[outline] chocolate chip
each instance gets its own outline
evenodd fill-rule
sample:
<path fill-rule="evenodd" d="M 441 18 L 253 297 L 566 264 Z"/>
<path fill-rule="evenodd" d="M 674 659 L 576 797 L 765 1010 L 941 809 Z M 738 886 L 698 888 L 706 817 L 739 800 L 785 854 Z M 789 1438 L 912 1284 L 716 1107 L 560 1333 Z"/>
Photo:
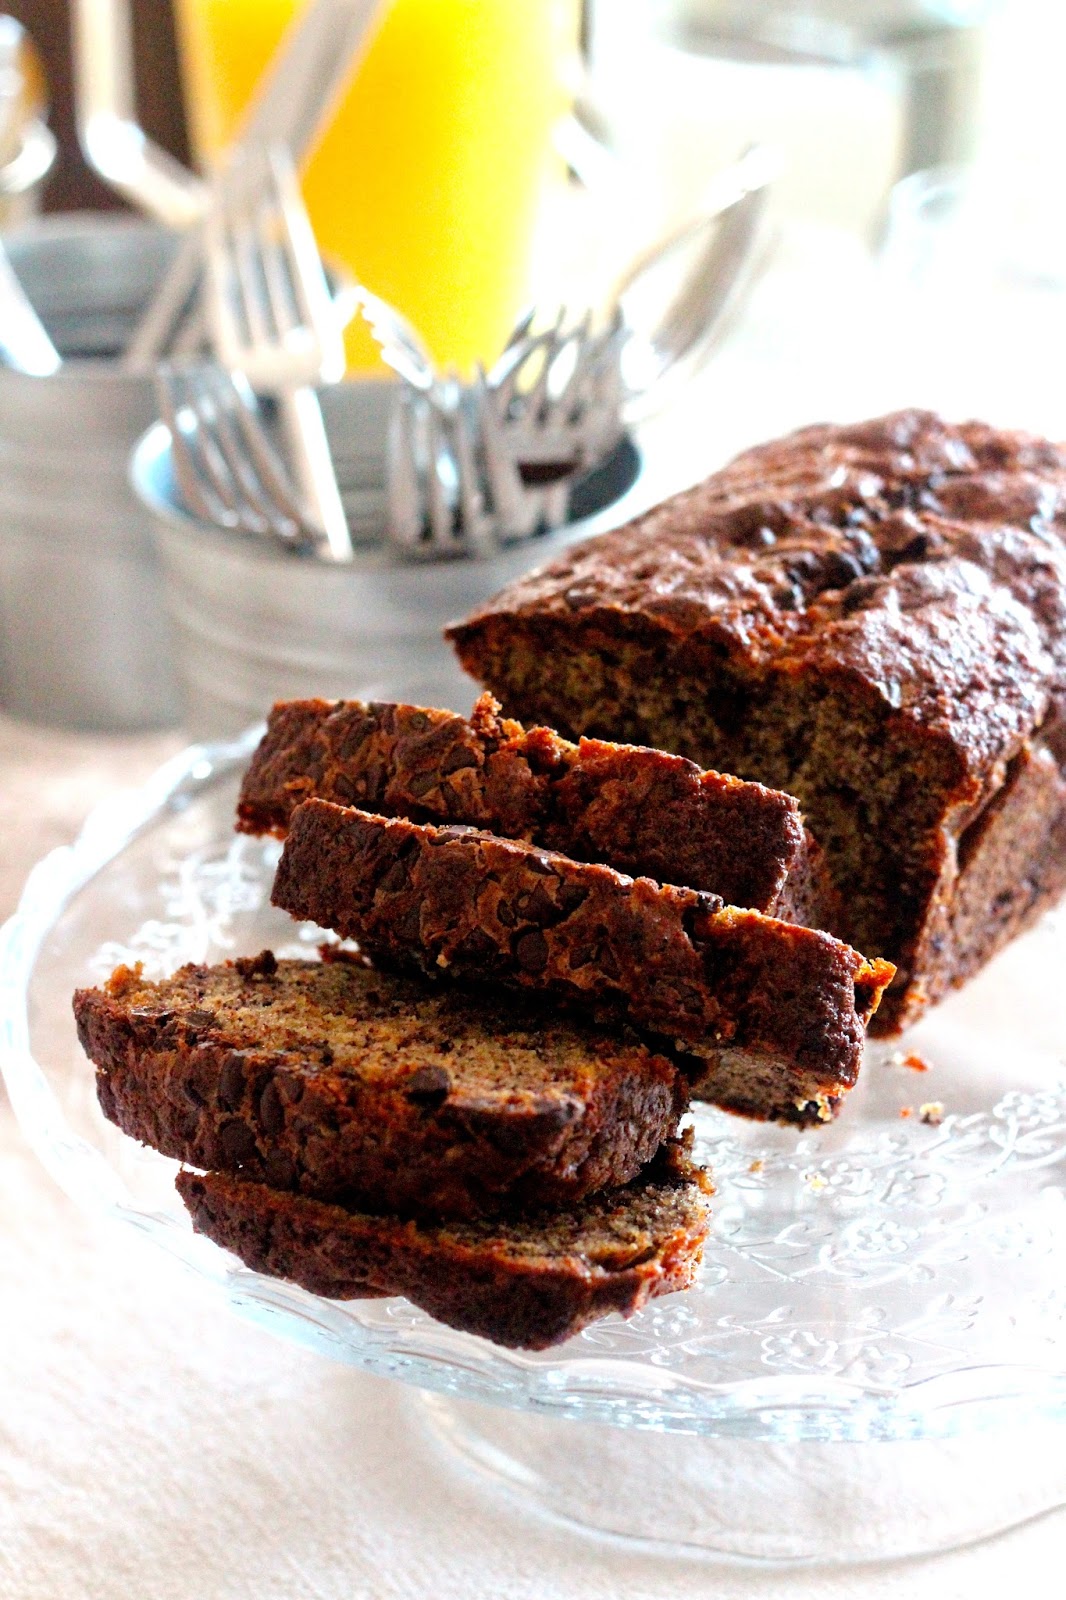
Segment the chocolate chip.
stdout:
<path fill-rule="evenodd" d="M 411 1074 L 405 1081 L 403 1087 L 407 1099 L 417 1104 L 429 1106 L 438 1105 L 447 1097 L 451 1087 L 451 1076 L 444 1067 L 437 1065 L 424 1065 Z"/>
<path fill-rule="evenodd" d="M 558 909 L 567 917 L 571 916 L 585 901 L 588 897 L 589 890 L 577 884 L 564 882 L 560 888 L 558 896 Z"/>
<path fill-rule="evenodd" d="M 873 537 L 862 529 L 856 529 L 851 534 L 848 541 L 849 553 L 858 563 L 864 575 L 880 572 L 882 565 L 881 552 Z"/>
<path fill-rule="evenodd" d="M 453 963 L 469 966 L 475 969 L 482 968 L 499 957 L 500 951 L 497 942 L 483 929 L 476 928 L 471 930 L 454 946 L 452 953 Z"/>
<path fill-rule="evenodd" d="M 269 977 L 273 976 L 277 970 L 277 961 L 273 951 L 266 949 L 254 957 L 238 958 L 234 964 L 239 975 L 245 978 L 253 978 L 258 976 Z"/>
<path fill-rule="evenodd" d="M 749 527 L 731 529 L 730 542 L 736 547 L 756 550 L 769 548 L 776 544 L 777 538 L 775 531 L 764 523 L 761 522 Z"/>
<path fill-rule="evenodd" d="M 802 607 L 804 598 L 802 591 L 795 583 L 777 586 L 772 592 L 771 598 L 779 610 L 787 612 L 797 611 Z"/>
<path fill-rule="evenodd" d="M 336 747 L 340 758 L 346 761 L 351 761 L 359 752 L 374 731 L 374 724 L 368 719 L 360 715 L 353 725 L 345 734 Z"/>
<path fill-rule="evenodd" d="M 446 776 L 458 771 L 478 766 L 478 758 L 472 750 L 460 746 L 447 753 L 441 763 L 440 770 L 442 774 Z"/>
<path fill-rule="evenodd" d="M 523 863 L 524 868 L 527 873 L 542 876 L 555 876 L 555 869 L 543 856 L 534 852 L 530 852 Z"/>
<path fill-rule="evenodd" d="M 185 1021 L 191 1026 L 198 1029 L 209 1027 L 216 1022 L 216 1014 L 206 1009 L 196 1008 L 186 1013 Z"/>
<path fill-rule="evenodd" d="M 246 1052 L 234 1051 L 225 1059 L 219 1078 L 218 1097 L 221 1104 L 226 1110 L 235 1111 L 241 1106 L 245 1088 L 245 1070 Z"/>
<path fill-rule="evenodd" d="M 409 880 L 408 869 L 404 861 L 400 859 L 393 862 L 379 881 L 378 887 L 386 892 L 393 893 L 400 891 L 406 886 Z"/>
<path fill-rule="evenodd" d="M 882 583 L 879 578 L 867 576 L 850 585 L 844 593 L 841 600 L 841 609 L 844 614 L 850 614 L 876 599 L 882 588 Z"/>
<path fill-rule="evenodd" d="M 800 549 L 788 553 L 785 568 L 788 578 L 795 581 L 820 577 L 825 557 L 819 552 L 807 549 Z"/>
<path fill-rule="evenodd" d="M 522 935 L 518 940 L 515 947 L 515 957 L 522 968 L 531 973 L 541 972 L 547 964 L 548 948 L 544 935 L 540 930 L 536 929 Z"/>
<path fill-rule="evenodd" d="M 779 532 L 787 523 L 787 516 L 782 508 L 756 502 L 738 507 L 729 513 L 726 520 L 726 536 L 729 542 L 736 547 L 756 549 L 772 546 L 776 541 Z"/>
<path fill-rule="evenodd" d="M 940 553 L 943 548 L 943 540 L 930 530 L 924 530 L 914 535 L 906 544 L 893 553 L 897 564 L 914 563 L 921 563 Z"/>
<path fill-rule="evenodd" d="M 178 1114 L 177 1127 L 178 1136 L 187 1144 L 191 1144 L 196 1138 L 199 1128 L 199 1116 L 197 1110 L 191 1109 Z"/>
<path fill-rule="evenodd" d="M 409 778 L 406 786 L 409 794 L 416 799 L 421 799 L 433 789 L 439 785 L 439 774 L 435 771 L 417 773 Z"/>
<path fill-rule="evenodd" d="M 828 588 L 842 589 L 864 576 L 863 568 L 857 558 L 846 550 L 840 549 L 827 552 L 825 559 L 823 580 Z"/>
<path fill-rule="evenodd" d="M 620 975 L 620 969 L 612 948 L 609 944 L 605 944 L 599 953 L 598 964 L 601 972 L 607 977 L 617 979 Z"/>
<path fill-rule="evenodd" d="M 544 884 L 537 884 L 530 892 L 519 897 L 516 907 L 524 919 L 542 926 L 548 926 L 558 918 L 558 907 Z"/>
<path fill-rule="evenodd" d="M 264 1163 L 264 1177 L 268 1186 L 277 1190 L 288 1191 L 295 1189 L 297 1178 L 297 1169 L 291 1157 L 286 1152 L 271 1150 Z"/>
<path fill-rule="evenodd" d="M 272 1081 L 268 1081 L 259 1099 L 259 1119 L 264 1132 L 271 1137 L 277 1136 L 283 1131 L 285 1123 L 284 1107 L 277 1085 Z"/>
<path fill-rule="evenodd" d="M 251 1128 L 241 1120 L 235 1119 L 222 1125 L 218 1134 L 218 1141 L 224 1163 L 229 1167 L 235 1167 L 249 1161 L 255 1156 L 257 1148 L 255 1136 Z"/>

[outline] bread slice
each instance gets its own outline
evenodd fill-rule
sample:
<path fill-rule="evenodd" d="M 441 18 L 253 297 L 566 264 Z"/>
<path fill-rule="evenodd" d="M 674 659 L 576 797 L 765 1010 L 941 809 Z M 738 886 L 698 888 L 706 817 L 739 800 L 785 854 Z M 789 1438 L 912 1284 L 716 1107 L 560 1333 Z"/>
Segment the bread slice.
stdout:
<path fill-rule="evenodd" d="M 804 829 L 797 802 L 788 794 L 697 767 L 693 762 L 657 750 L 590 739 L 572 744 L 549 729 L 501 719 L 496 701 L 484 694 L 469 719 L 441 710 L 393 704 L 314 700 L 280 702 L 271 711 L 266 733 L 244 777 L 238 805 L 238 829 L 284 836 L 294 807 L 311 796 L 418 821 L 469 824 L 631 873 L 719 894 L 728 902 L 817 927 L 838 915 L 820 851 Z"/>
<path fill-rule="evenodd" d="M 569 1211 L 535 1213 L 521 1219 L 470 1222 L 406 1221 L 283 1193 L 231 1174 L 180 1172 L 176 1184 L 197 1229 L 256 1270 L 288 1279 L 313 1293 L 336 1299 L 401 1294 L 442 1322 L 513 1348 L 540 1349 L 560 1342 L 594 1320 L 616 1310 L 627 1317 L 653 1297 L 687 1287 L 693 1280 L 708 1227 L 709 1180 L 673 1145 L 642 1175 L 625 1187 L 586 1198 Z"/>
<path fill-rule="evenodd" d="M 687 1097 L 678 1067 L 624 1029 L 611 1034 L 588 1019 L 569 1019 L 537 1003 L 374 971 L 358 960 L 279 961 L 266 951 L 258 958 L 212 967 L 188 965 L 163 982 L 150 982 L 138 970 L 120 966 L 103 989 L 80 990 L 73 999 L 80 1039 L 97 1068 L 99 1101 L 106 1115 L 127 1133 L 172 1157 L 327 1199 L 360 1197 L 375 1210 L 470 1217 L 528 1204 L 571 1204 L 590 1191 L 631 1180 L 675 1129 Z"/>
<path fill-rule="evenodd" d="M 826 934 L 724 905 L 718 897 L 637 878 L 479 831 L 383 818 L 311 799 L 294 811 L 272 894 L 275 905 L 360 942 L 375 958 L 437 974 L 540 992 L 624 1019 L 699 1058 L 699 1093 L 737 1112 L 803 1123 L 829 1118 L 857 1077 L 867 1022 L 894 970 L 886 962 L 871 962 Z"/>

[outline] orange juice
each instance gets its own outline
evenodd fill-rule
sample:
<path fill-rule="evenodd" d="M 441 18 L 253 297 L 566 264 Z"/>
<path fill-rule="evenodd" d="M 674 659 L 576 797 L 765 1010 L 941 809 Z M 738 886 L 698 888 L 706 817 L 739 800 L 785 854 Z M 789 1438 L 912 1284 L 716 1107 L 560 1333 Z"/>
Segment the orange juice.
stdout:
<path fill-rule="evenodd" d="M 305 167 L 304 192 L 322 252 L 347 265 L 372 291 L 397 305 L 419 330 L 439 364 L 468 371 L 476 360 L 493 360 L 527 297 L 532 238 L 546 181 L 553 173 L 551 128 L 567 106 L 566 86 L 577 45 L 578 0 L 383 0 L 377 27 L 339 110 Z M 190 124 L 200 157 L 209 165 L 233 135 L 252 92 L 301 0 L 177 0 Z M 349 334 L 349 365 L 358 371 L 378 368 L 377 354 L 365 327 L 357 323 Z"/>

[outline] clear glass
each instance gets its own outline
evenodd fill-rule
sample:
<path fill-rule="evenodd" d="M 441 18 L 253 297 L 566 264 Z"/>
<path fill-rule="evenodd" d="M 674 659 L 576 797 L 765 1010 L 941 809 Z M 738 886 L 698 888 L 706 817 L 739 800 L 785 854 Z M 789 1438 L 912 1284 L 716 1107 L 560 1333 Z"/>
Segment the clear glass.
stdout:
<path fill-rule="evenodd" d="M 1066 1498 L 1058 1451 L 1040 1453 L 1027 1431 L 1010 1485 L 995 1477 L 1008 1429 L 1058 1428 L 1066 1406 L 1066 1088 L 1057 984 L 1066 952 L 1066 920 L 1056 911 L 899 1042 L 872 1046 L 860 1083 L 833 1127 L 805 1132 L 753 1124 L 701 1107 L 695 1118 L 699 1152 L 716 1174 L 714 1225 L 698 1285 L 625 1321 L 611 1316 L 553 1351 L 511 1352 L 444 1327 L 400 1299 L 332 1303 L 249 1271 L 192 1230 L 171 1185 L 175 1164 L 125 1138 L 102 1117 L 69 1012 L 73 987 L 102 979 L 118 961 L 142 960 L 149 975 L 270 945 L 281 955 L 313 953 L 320 930 L 293 924 L 268 902 L 279 845 L 232 834 L 237 776 L 255 741 L 255 729 L 234 745 L 192 748 L 163 769 L 144 790 L 109 802 L 91 818 L 78 842 L 41 862 L 0 939 L 0 1054 L 13 1104 L 28 1139 L 59 1183 L 84 1207 L 138 1229 L 212 1282 L 238 1312 L 334 1357 L 439 1393 L 435 1424 L 467 1456 L 542 1507 L 594 1527 L 649 1540 L 785 1559 L 903 1552 L 976 1536 Z M 823 1451 L 837 1441 L 891 1446 L 912 1489 L 923 1480 L 910 1445 L 954 1439 L 956 1493 L 963 1468 L 982 1469 L 959 1512 L 930 1529 L 910 1522 L 889 1539 L 867 1532 L 865 1548 L 811 1505 L 782 1520 L 781 1490 L 770 1491 L 785 1460 L 797 1494 L 828 1483 Z M 771 1447 L 778 1467 L 760 1470 L 762 1510 L 749 1483 L 738 1511 L 736 1450 Z M 632 1430 L 608 1505 L 581 1499 L 601 1485 L 588 1460 L 622 1450 L 617 1429 Z M 854 1455 L 844 1483 L 853 1508 L 882 1478 L 856 1475 Z M 551 1444 L 552 1418 L 616 1427 L 562 1431 L 574 1446 Z M 649 1473 L 676 1475 L 673 1497 L 643 1493 Z M 931 1494 L 946 1486 L 941 1465 L 927 1473 Z M 685 1434 L 664 1454 L 663 1433 Z"/>
<path fill-rule="evenodd" d="M 398 306 L 421 333 L 440 365 L 471 369 L 478 360 L 492 364 L 529 296 L 534 235 L 546 187 L 561 174 L 551 139 L 555 123 L 569 109 L 577 57 L 579 8 L 576 0 L 394 0 L 380 7 L 368 47 L 304 174 L 304 193 L 320 245 L 375 292 Z M 229 143 L 269 61 L 304 0 L 180 0 L 176 10 L 191 126 L 200 157 L 209 165 Z M 351 370 L 382 373 L 376 345 L 360 318 L 348 331 Z"/>
<path fill-rule="evenodd" d="M 1066 222 L 1038 172 L 1014 162 L 1010 166 L 967 169 L 948 165 L 913 174 L 894 189 L 880 259 L 879 311 L 884 327 L 882 366 L 886 391 L 913 404 L 928 404 L 952 416 L 978 416 L 1003 426 L 1027 428 L 1054 438 L 1066 437 L 1066 405 L 1060 375 L 1066 355 Z"/>

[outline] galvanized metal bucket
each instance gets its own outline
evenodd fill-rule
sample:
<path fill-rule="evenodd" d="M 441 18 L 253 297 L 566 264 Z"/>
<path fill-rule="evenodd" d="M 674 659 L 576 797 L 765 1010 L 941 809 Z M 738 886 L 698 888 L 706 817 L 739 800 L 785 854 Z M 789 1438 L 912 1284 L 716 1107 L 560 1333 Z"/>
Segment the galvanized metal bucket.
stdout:
<path fill-rule="evenodd" d="M 127 482 L 130 450 L 158 413 L 150 379 L 125 373 L 115 358 L 171 257 L 174 239 L 154 224 L 95 215 L 49 218 L 12 233 L 6 241 L 14 267 L 65 361 L 55 376 L 33 377 L 0 367 L 0 705 L 18 715 L 57 726 L 116 731 L 166 726 L 176 719 L 178 705 L 159 562 L 150 534 L 151 519 Z"/>
<path fill-rule="evenodd" d="M 384 511 L 384 459 L 394 384 L 344 383 L 322 394 L 324 416 L 351 525 L 365 540 L 350 564 L 334 564 L 295 555 L 264 539 L 227 533 L 197 520 L 184 507 L 172 473 L 169 432 L 160 424 L 151 429 L 136 450 L 131 471 L 135 488 L 155 514 L 155 536 L 163 560 L 186 728 L 196 737 L 228 736 L 263 717 L 275 699 L 306 696 L 376 698 L 468 709 L 477 689 L 461 670 L 441 633 L 444 625 L 486 599 L 507 582 L 610 519 L 620 519 L 638 491 L 636 454 L 628 444 L 583 497 L 588 510 L 611 503 L 612 509 L 488 558 L 415 563 L 400 561 L 380 543 Z"/>

